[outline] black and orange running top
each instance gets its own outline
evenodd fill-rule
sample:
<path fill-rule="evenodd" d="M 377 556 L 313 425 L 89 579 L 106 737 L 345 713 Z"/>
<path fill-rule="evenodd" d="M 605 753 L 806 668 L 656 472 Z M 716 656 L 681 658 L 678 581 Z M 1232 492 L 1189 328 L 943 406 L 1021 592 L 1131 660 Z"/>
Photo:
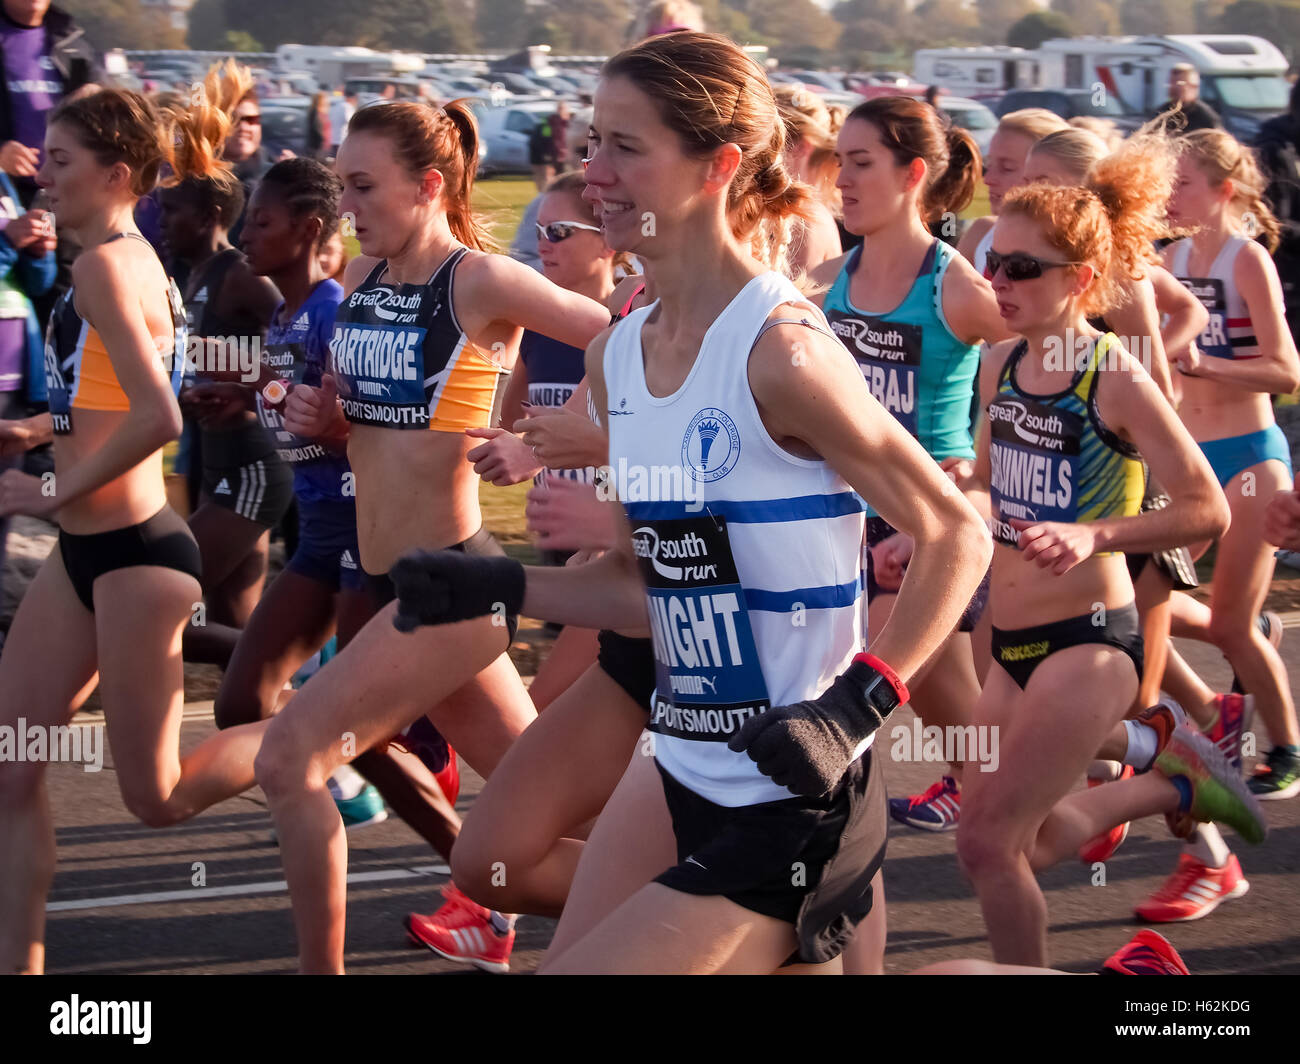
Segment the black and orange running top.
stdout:
<path fill-rule="evenodd" d="M 331 361 L 343 410 L 349 422 L 396 429 L 456 432 L 489 426 L 501 368 L 469 341 L 455 316 L 452 299 L 455 268 L 468 250 L 462 247 L 450 254 L 425 284 L 380 283 L 388 261 L 381 262 L 339 307 L 330 344 Z"/>
<path fill-rule="evenodd" d="M 73 430 L 72 411 L 76 409 L 123 412 L 129 409 L 129 400 L 119 381 L 106 348 L 97 331 L 76 312 L 74 300 L 74 288 L 70 287 L 58 300 L 51 314 L 46 334 L 45 365 L 49 407 L 55 435 L 70 435 Z M 172 348 L 159 351 L 160 368 L 168 375 L 173 394 L 179 394 L 184 371 L 187 337 L 184 306 L 175 282 L 169 279 L 169 301 L 173 325 Z M 127 237 L 145 240 L 136 233 L 118 233 L 105 243 Z"/>

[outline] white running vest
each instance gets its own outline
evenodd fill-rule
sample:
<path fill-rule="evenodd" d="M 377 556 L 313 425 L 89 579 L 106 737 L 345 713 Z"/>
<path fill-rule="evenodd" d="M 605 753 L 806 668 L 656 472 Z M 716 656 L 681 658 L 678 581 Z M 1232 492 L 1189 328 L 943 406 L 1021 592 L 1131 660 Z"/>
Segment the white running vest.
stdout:
<path fill-rule="evenodd" d="M 1207 356 L 1229 359 L 1246 359 L 1259 357 L 1259 347 L 1247 306 L 1236 285 L 1234 273 L 1236 257 L 1250 241 L 1242 236 L 1229 236 L 1204 277 L 1190 277 L 1188 265 L 1192 248 L 1192 238 L 1184 238 L 1175 243 L 1170 261 L 1170 272 L 1201 301 L 1209 313 L 1209 320 L 1197 342 L 1201 352 Z"/>
<path fill-rule="evenodd" d="M 770 313 L 781 304 L 797 303 L 790 313 L 826 330 L 825 319 L 784 276 L 768 272 L 751 280 L 710 326 L 687 380 L 673 396 L 653 398 L 646 387 L 640 330 L 654 305 L 631 312 L 610 334 L 604 353 L 611 466 L 633 530 L 633 545 L 646 580 L 657 676 L 650 721 L 658 763 L 679 782 L 717 805 L 737 807 L 790 798 L 793 793 L 762 774 L 747 753 L 730 752 L 726 743 L 754 712 L 818 697 L 862 647 L 860 555 L 864 524 L 864 501 L 824 462 L 794 457 L 773 442 L 762 423 L 747 381 L 748 356 Z"/>
<path fill-rule="evenodd" d="M 980 240 L 973 251 L 972 262 L 975 269 L 981 276 L 985 276 L 987 264 L 987 254 L 991 247 L 996 225 L 996 221 Z"/>

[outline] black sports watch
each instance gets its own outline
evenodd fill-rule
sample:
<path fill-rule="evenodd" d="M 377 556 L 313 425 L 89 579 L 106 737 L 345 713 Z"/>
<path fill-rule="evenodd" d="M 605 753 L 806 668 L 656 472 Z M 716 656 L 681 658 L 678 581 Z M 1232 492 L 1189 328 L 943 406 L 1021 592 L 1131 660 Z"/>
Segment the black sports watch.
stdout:
<path fill-rule="evenodd" d="M 845 675 L 861 685 L 864 700 L 884 718 L 900 705 L 906 703 L 910 697 L 908 690 L 896 673 L 882 660 L 869 653 L 859 653 L 854 658 Z"/>

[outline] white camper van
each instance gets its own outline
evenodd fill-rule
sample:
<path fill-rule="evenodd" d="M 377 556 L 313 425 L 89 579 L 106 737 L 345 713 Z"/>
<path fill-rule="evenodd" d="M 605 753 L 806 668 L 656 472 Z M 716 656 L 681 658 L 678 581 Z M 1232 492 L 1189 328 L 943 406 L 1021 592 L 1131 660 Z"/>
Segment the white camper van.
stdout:
<path fill-rule="evenodd" d="M 1039 58 L 1036 52 L 1009 46 L 960 48 L 919 49 L 914 56 L 913 79 L 926 85 L 937 85 L 955 94 L 970 98 L 995 97 L 1013 88 L 1037 88 L 1039 84 Z"/>
<path fill-rule="evenodd" d="M 1099 86 L 1119 100 L 1127 112 L 1151 115 L 1167 102 L 1169 70 L 1179 63 L 1189 63 L 1198 69 L 1201 79 L 1200 97 L 1221 116 L 1227 129 L 1244 142 L 1252 140 L 1262 121 L 1287 109 L 1289 86 L 1285 79 L 1287 61 L 1278 48 L 1263 38 L 1240 35 L 1176 35 L 1137 37 L 1086 37 L 1046 40 L 1037 51 L 1043 88 L 1092 90 Z"/>
<path fill-rule="evenodd" d="M 377 52 L 366 48 L 347 46 L 338 47 L 285 44 L 276 49 L 275 67 L 281 71 L 304 71 L 313 75 L 322 88 L 329 89 L 342 84 L 350 78 L 382 74 L 413 74 L 423 69 L 425 61 L 421 55 L 397 52 Z"/>

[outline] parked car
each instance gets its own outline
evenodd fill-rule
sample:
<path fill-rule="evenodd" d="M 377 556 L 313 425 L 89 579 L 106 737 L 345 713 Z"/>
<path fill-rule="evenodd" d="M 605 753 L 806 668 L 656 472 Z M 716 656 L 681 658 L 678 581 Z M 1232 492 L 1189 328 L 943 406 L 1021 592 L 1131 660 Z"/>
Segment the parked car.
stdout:
<path fill-rule="evenodd" d="M 939 107 L 948 117 L 954 126 L 961 127 L 970 133 L 980 151 L 981 158 L 987 156 L 992 138 L 996 130 L 997 118 L 991 110 L 980 102 L 966 98 L 941 94 L 938 100 Z"/>
<path fill-rule="evenodd" d="M 1088 90 L 1024 90 L 1017 89 L 1006 92 L 997 103 L 996 114 L 999 118 L 1012 111 L 1027 108 L 1044 108 L 1066 119 L 1087 116 L 1112 120 L 1121 131 L 1126 133 L 1138 128 L 1142 121 L 1141 117 L 1128 114 L 1118 99 L 1111 93 L 1103 94 L 1100 99 Z"/>
<path fill-rule="evenodd" d="M 286 149 L 297 155 L 307 154 L 308 115 L 311 99 L 305 96 L 275 96 L 264 98 L 261 102 L 263 144 L 273 159 Z"/>
<path fill-rule="evenodd" d="M 493 106 L 485 101 L 474 106 L 479 125 L 480 142 L 486 149 L 486 155 L 480 161 L 480 174 L 531 173 L 529 142 L 534 128 L 540 121 L 554 112 L 557 102 L 550 99 L 514 100 L 504 106 Z"/>
<path fill-rule="evenodd" d="M 516 95 L 535 96 L 546 96 L 555 94 L 553 90 L 546 87 L 541 81 L 537 81 L 515 72 L 501 72 L 491 75 L 493 82 L 498 82 L 504 85 L 506 90 Z"/>

